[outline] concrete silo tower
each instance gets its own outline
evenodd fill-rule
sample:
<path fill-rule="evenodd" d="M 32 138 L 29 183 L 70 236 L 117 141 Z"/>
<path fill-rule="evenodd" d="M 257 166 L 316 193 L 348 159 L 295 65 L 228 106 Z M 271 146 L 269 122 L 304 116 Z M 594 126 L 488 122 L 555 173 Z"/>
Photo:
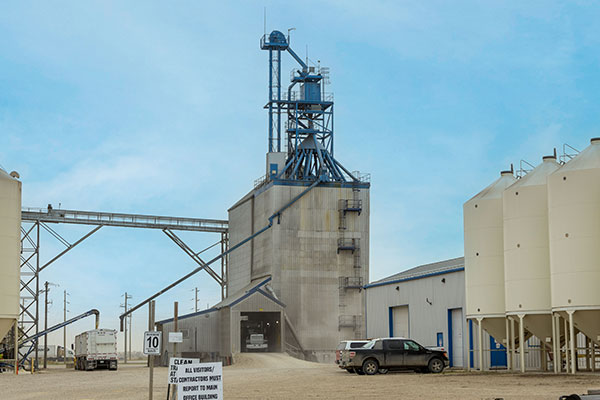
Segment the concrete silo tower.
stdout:
<path fill-rule="evenodd" d="M 552 336 L 552 328 L 550 286 L 550 263 L 548 231 L 548 208 L 547 177 L 561 167 L 554 156 L 546 156 L 540 165 L 506 189 L 503 195 L 505 293 L 506 314 L 511 322 L 508 341 L 509 367 L 512 367 L 511 356 L 514 352 L 515 347 L 520 347 L 520 369 L 525 372 L 525 341 L 530 333 L 539 338 L 541 344 L 542 370 L 546 365 L 546 351 L 552 350 L 549 341 Z M 518 336 L 513 327 L 518 322 Z"/>
<path fill-rule="evenodd" d="M 229 209 L 229 238 L 232 247 L 263 228 L 267 220 L 272 221 L 272 228 L 257 236 L 231 254 L 228 263 L 228 294 L 232 295 L 251 283 L 270 276 L 273 294 L 285 305 L 286 329 L 284 349 L 301 353 L 308 358 L 326 362 L 333 361 L 335 347 L 340 339 L 360 338 L 365 336 L 364 308 L 365 304 L 363 285 L 368 282 L 369 256 L 369 180 L 367 176 L 348 171 L 334 156 L 333 96 L 323 90 L 327 75 L 324 68 L 313 66 L 298 57 L 289 44 L 289 38 L 277 30 L 262 37 L 261 48 L 269 52 L 269 99 L 265 107 L 268 111 L 268 146 L 266 176 L 255 183 L 255 188 Z M 281 54 L 287 52 L 298 65 L 292 71 L 289 86 L 281 91 Z M 232 352 L 240 351 L 239 343 L 231 343 Z"/>
<path fill-rule="evenodd" d="M 0 168 L 0 343 L 6 337 L 11 328 L 16 328 L 19 311 L 20 265 L 21 243 L 21 183 L 16 172 L 12 172 L 10 175 Z M 7 347 L 15 345 L 5 341 Z"/>
<path fill-rule="evenodd" d="M 503 171 L 498 179 L 465 203 L 463 207 L 464 219 L 465 277 L 467 319 L 475 321 L 478 325 L 479 368 L 483 370 L 483 329 L 501 343 L 506 337 L 504 267 L 503 222 L 503 212 L 502 195 L 505 189 L 516 181 L 512 171 Z"/>
<path fill-rule="evenodd" d="M 593 138 L 589 146 L 548 178 L 549 235 L 550 241 L 551 298 L 552 310 L 555 315 L 556 336 L 562 336 L 569 345 L 571 372 L 575 372 L 577 359 L 575 345 L 575 335 L 579 331 L 597 345 L 600 345 L 600 291 L 597 286 L 600 281 L 600 138 Z M 567 328 L 561 333 L 560 326 Z"/>

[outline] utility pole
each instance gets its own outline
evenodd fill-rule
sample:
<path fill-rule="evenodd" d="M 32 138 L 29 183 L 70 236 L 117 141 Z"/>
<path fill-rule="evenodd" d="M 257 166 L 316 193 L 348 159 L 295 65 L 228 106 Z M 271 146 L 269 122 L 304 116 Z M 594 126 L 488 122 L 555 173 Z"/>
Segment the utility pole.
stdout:
<path fill-rule="evenodd" d="M 174 302 L 174 332 L 178 332 L 178 302 Z M 178 357 L 177 350 L 177 343 L 174 343 L 174 357 Z"/>
<path fill-rule="evenodd" d="M 132 357 L 132 314 L 130 314 L 129 317 L 129 358 L 131 361 Z"/>
<path fill-rule="evenodd" d="M 48 300 L 49 286 L 59 286 L 59 285 L 46 281 L 44 284 L 45 290 L 44 288 L 45 298 L 45 308 L 44 329 L 45 332 L 48 328 L 48 305 L 53 302 Z M 47 334 L 44 334 L 44 345 L 43 368 L 46 369 L 47 367 L 47 352 L 48 348 L 47 339 Z"/>
<path fill-rule="evenodd" d="M 127 321 L 126 319 L 124 326 L 125 326 L 124 331 L 124 362 L 126 365 L 127 361 L 127 343 L 128 339 L 127 326 Z M 120 305 L 125 309 L 125 314 L 128 310 L 128 299 L 132 299 L 132 296 L 127 294 L 127 292 L 125 292 L 123 296 L 125 300 L 124 299 L 124 304 Z M 131 330 L 131 324 L 130 326 L 130 332 Z"/>
<path fill-rule="evenodd" d="M 67 329 L 66 324 L 63 329 L 63 358 L 65 366 L 66 368 L 67 362 L 67 342 L 66 338 L 67 333 Z M 67 320 L 67 312 L 69 311 L 67 308 L 67 304 L 71 303 L 67 301 L 67 297 L 69 294 L 65 289 L 64 292 L 64 322 L 68 321 Z"/>

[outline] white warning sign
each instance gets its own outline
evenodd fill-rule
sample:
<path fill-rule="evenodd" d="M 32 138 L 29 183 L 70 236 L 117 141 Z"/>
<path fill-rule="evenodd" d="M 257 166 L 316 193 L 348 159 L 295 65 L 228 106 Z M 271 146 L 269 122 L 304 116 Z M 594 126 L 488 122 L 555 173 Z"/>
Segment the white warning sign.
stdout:
<path fill-rule="evenodd" d="M 223 399 L 222 363 L 199 363 L 197 359 L 193 359 L 171 358 L 170 362 L 169 377 L 169 383 L 177 385 L 178 400 L 219 400 Z"/>

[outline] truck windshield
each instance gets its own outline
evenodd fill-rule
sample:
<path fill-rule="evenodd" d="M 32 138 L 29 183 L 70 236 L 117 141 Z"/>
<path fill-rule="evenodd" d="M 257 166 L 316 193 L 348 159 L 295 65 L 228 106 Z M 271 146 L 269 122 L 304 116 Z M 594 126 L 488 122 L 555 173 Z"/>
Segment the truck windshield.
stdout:
<path fill-rule="evenodd" d="M 372 349 L 375 344 L 378 341 L 376 340 L 372 340 L 368 342 L 362 347 L 368 349 Z"/>

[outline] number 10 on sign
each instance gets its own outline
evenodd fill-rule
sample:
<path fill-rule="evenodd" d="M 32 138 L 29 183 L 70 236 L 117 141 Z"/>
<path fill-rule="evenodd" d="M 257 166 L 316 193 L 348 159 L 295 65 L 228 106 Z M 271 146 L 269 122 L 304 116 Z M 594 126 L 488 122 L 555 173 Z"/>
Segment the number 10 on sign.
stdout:
<path fill-rule="evenodd" d="M 148 331 L 144 333 L 144 345 L 143 354 L 148 355 L 160 355 L 161 352 L 162 332 L 158 331 Z"/>

